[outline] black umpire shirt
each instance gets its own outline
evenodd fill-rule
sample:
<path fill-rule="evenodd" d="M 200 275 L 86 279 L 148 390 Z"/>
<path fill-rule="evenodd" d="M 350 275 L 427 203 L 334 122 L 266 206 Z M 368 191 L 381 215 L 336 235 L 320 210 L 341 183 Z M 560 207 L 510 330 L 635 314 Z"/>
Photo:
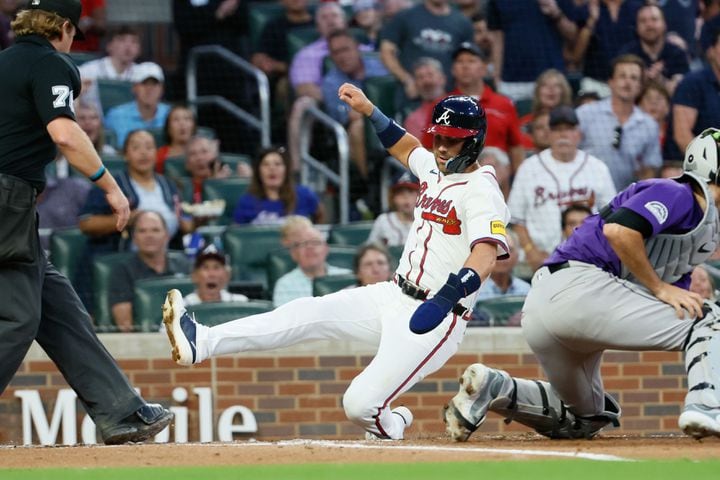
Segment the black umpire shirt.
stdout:
<path fill-rule="evenodd" d="M 77 68 L 67 55 L 57 51 L 45 37 L 32 35 L 18 37 L 14 46 L 0 52 L 0 172 L 18 177 L 30 183 L 40 191 L 44 188 L 45 181 L 44 168 L 56 157 L 56 147 L 46 128 L 47 124 L 61 115 L 75 120 L 73 105 L 74 95 L 79 95 L 81 87 L 80 76 Z"/>

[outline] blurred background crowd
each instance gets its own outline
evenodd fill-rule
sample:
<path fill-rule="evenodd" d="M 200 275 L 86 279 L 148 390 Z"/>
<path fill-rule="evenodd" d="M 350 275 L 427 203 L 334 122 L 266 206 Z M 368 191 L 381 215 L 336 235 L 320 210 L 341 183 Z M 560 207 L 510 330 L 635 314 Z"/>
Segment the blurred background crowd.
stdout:
<path fill-rule="evenodd" d="M 533 272 L 587 215 L 595 214 L 613 195 L 638 179 L 678 175 L 689 139 L 708 127 L 720 127 L 720 0 L 254 0 L 82 0 L 85 41 L 75 42 L 71 56 L 79 68 L 84 89 L 76 102 L 76 117 L 130 200 L 133 215 L 127 231 L 116 233 L 110 209 L 101 192 L 59 158 L 48 167 L 48 183 L 39 200 L 42 239 L 56 266 L 71 279 L 101 331 L 155 331 L 160 324 L 159 305 L 167 288 L 179 288 L 207 324 L 267 310 L 292 299 L 390 279 L 411 224 L 420 186 L 382 149 L 366 119 L 347 109 L 336 94 L 344 81 L 361 86 L 374 103 L 432 149 L 432 137 L 424 132 L 436 101 L 449 94 L 468 94 L 478 99 L 489 117 L 486 146 L 477 161 L 494 167 L 512 213 L 510 259 L 501 261 L 482 288 L 471 326 L 518 326 L 519 310 Z M 10 22 L 26 0 L 0 0 L 0 50 L 14 43 Z M 713 262 L 693 272 L 693 289 L 713 300 L 719 271 Z"/>

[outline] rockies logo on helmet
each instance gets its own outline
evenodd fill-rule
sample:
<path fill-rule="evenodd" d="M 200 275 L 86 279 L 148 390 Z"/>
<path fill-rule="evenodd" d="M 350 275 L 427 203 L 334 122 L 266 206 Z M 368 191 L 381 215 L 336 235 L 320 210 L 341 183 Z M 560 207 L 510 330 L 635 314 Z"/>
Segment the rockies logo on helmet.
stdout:
<path fill-rule="evenodd" d="M 447 172 L 452 173 L 462 172 L 476 160 L 484 145 L 487 128 L 487 122 L 485 113 L 478 101 L 471 97 L 463 95 L 453 95 L 442 100 L 434 107 L 431 124 L 427 130 L 430 134 L 456 138 L 463 138 L 467 139 L 458 155 L 447 162 L 445 166 Z"/>

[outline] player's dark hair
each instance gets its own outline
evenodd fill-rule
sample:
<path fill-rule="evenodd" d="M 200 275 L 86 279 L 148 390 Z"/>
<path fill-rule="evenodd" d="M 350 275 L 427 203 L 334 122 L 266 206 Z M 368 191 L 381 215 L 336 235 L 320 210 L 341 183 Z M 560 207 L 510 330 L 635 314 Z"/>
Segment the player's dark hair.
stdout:
<path fill-rule="evenodd" d="M 565 230 L 567 223 L 567 218 L 571 213 L 578 212 L 583 212 L 589 215 L 593 214 L 591 208 L 586 205 L 582 204 L 573 204 L 561 212 L 561 228 Z"/>
<path fill-rule="evenodd" d="M 248 193 L 258 198 L 267 199 L 268 197 L 260 175 L 260 165 L 263 159 L 270 154 L 276 154 L 280 156 L 285 167 L 285 177 L 279 191 L 279 197 L 283 204 L 285 215 L 289 215 L 295 210 L 296 202 L 296 195 L 295 184 L 292 173 L 292 164 L 288 153 L 285 147 L 281 146 L 273 146 L 260 149 L 252 163 L 252 175 L 248 189 Z"/>

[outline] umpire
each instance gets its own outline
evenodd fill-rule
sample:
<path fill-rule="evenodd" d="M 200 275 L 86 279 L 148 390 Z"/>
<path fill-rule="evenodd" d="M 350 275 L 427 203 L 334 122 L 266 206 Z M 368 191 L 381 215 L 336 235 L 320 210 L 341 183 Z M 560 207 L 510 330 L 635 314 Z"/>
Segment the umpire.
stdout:
<path fill-rule="evenodd" d="M 0 211 L 0 353 L 0 394 L 4 391 L 23 359 L 33 340 L 37 341 L 61 372 L 95 422 L 106 444 L 143 441 L 157 434 L 171 422 L 173 414 L 159 405 L 146 403 L 137 393 L 94 333 L 90 318 L 68 280 L 49 262 L 40 246 L 37 228 L 36 196 L 45 186 L 44 168 L 55 157 L 57 146 L 72 166 L 102 188 L 117 217 L 117 230 L 125 228 L 129 215 L 128 201 L 109 172 L 105 169 L 90 140 L 74 120 L 73 100 L 81 88 L 79 72 L 67 55 L 75 38 L 84 38 L 78 28 L 81 11 L 81 0 L 32 0 L 12 23 L 16 44 L 0 53 Z"/>

